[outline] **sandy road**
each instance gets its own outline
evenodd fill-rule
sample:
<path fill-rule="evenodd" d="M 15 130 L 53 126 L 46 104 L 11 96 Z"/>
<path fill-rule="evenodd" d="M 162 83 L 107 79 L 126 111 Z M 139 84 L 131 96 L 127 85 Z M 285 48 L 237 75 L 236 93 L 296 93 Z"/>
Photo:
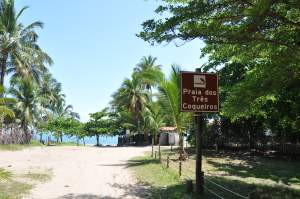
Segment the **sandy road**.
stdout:
<path fill-rule="evenodd" d="M 125 199 L 134 198 L 132 199 L 145 198 L 146 189 L 138 185 L 136 180 L 132 175 L 128 167 L 127 161 L 133 157 L 142 155 L 146 151 L 150 150 L 150 148 L 144 147 L 98 148 L 94 147 L 37 147 L 15 152 L 0 152 L 0 167 L 10 170 L 16 173 L 25 173 L 39 171 L 43 172 L 47 171 L 52 173 L 52 179 L 48 182 L 36 184 L 32 190 L 30 195 L 26 196 L 25 199 Z"/>

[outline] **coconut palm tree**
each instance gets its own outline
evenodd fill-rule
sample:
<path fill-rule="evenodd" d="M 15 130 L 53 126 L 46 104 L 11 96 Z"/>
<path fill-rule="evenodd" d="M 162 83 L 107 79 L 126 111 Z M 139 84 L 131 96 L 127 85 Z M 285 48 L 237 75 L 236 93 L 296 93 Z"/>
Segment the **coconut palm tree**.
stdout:
<path fill-rule="evenodd" d="M 32 81 L 24 79 L 13 79 L 9 92 L 16 100 L 15 111 L 17 115 L 17 117 L 20 121 L 21 125 L 21 127 L 26 135 L 28 136 L 29 134 L 28 130 L 29 130 L 30 125 L 32 125 L 34 120 L 35 115 L 36 117 L 37 104 L 35 86 L 36 86 Z"/>
<path fill-rule="evenodd" d="M 37 43 L 38 37 L 37 33 L 35 31 L 36 28 L 42 28 L 44 24 L 38 21 L 34 22 L 27 26 L 22 25 L 24 24 L 19 23 L 19 19 L 22 14 L 28 7 L 24 7 L 18 12 L 16 12 L 14 2 L 14 0 L 0 0 L 0 86 L 4 84 L 5 75 L 12 72 L 14 76 L 23 77 L 30 77 L 38 80 L 40 73 L 47 70 L 44 64 L 52 64 L 51 58 L 44 52 L 41 49 Z"/>
<path fill-rule="evenodd" d="M 37 129 L 41 131 L 40 134 L 40 141 L 42 141 L 43 129 L 44 126 L 47 126 L 47 124 L 50 120 L 54 118 L 54 114 L 52 110 L 52 108 L 62 100 L 66 97 L 62 94 L 61 83 L 57 82 L 48 71 L 42 75 L 41 81 L 39 83 L 37 91 L 37 97 L 36 95 L 37 101 L 37 116 L 34 121 L 34 126 L 38 128 Z"/>
<path fill-rule="evenodd" d="M 162 109 L 169 114 L 173 123 L 177 129 L 177 133 L 179 134 L 180 152 L 180 159 L 185 159 L 184 156 L 185 154 L 183 142 L 183 136 L 184 122 L 186 118 L 186 114 L 180 111 L 180 77 L 179 75 L 180 71 L 180 67 L 176 66 L 172 66 L 172 70 L 171 74 L 170 79 L 166 79 L 161 81 L 159 88 L 159 102 L 161 105 Z"/>
<path fill-rule="evenodd" d="M 40 81 L 38 93 L 38 97 L 41 105 L 45 108 L 51 109 L 51 106 L 54 106 L 64 99 L 65 95 L 63 94 L 62 93 L 62 88 L 61 83 L 57 82 L 57 80 L 53 78 L 51 74 L 50 73 L 46 73 L 42 76 L 42 80 Z"/>
<path fill-rule="evenodd" d="M 145 114 L 145 115 L 146 124 L 148 125 L 152 135 L 152 158 L 153 156 L 155 140 L 159 132 L 161 127 L 165 125 L 164 116 L 162 113 L 163 112 L 159 109 L 162 108 L 156 103 L 151 103 L 150 107 L 147 110 Z M 160 153 L 160 145 L 159 147 L 159 155 Z"/>
<path fill-rule="evenodd" d="M 139 131 L 140 129 L 140 122 L 141 114 L 142 110 L 146 107 L 146 105 L 149 101 L 149 97 L 148 93 L 144 90 L 143 85 L 140 78 L 135 74 L 133 74 L 131 79 L 125 79 L 120 89 L 114 94 L 113 95 L 113 103 L 112 101 L 113 106 L 118 106 L 126 108 L 132 115 L 136 123 L 136 126 Z M 146 139 L 147 135 L 145 135 Z"/>
<path fill-rule="evenodd" d="M 147 90 L 151 92 L 151 88 L 156 85 L 158 85 L 160 81 L 163 77 L 163 74 L 161 70 L 161 65 L 158 65 L 156 64 L 157 58 L 150 56 L 146 57 L 143 57 L 141 60 L 134 69 L 134 71 L 138 76 L 141 80 Z"/>

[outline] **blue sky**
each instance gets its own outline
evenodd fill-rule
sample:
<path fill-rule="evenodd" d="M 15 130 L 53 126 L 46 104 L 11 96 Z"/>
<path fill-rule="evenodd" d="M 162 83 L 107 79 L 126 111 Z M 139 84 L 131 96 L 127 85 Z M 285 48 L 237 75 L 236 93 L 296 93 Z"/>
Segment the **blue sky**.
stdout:
<path fill-rule="evenodd" d="M 98 111 L 107 106 L 111 98 L 111 94 L 119 88 L 122 82 L 126 77 L 130 77 L 132 70 L 143 56 L 151 55 L 158 58 L 158 63 L 162 65 L 165 72 L 168 73 L 172 64 L 179 64 L 186 70 L 193 70 L 202 64 L 204 60 L 200 60 L 200 49 L 202 44 L 200 40 L 196 40 L 177 48 L 174 44 L 164 45 L 152 46 L 135 36 L 141 29 L 142 22 L 155 16 L 154 10 L 160 2 L 155 0 L 110 0 L 106 1 L 102 0 L 17 0 L 16 5 L 18 9 L 26 5 L 30 7 L 23 15 L 20 20 L 25 24 L 38 20 L 45 22 L 44 30 L 38 31 L 40 36 L 39 45 L 54 59 L 54 64 L 50 69 L 56 79 L 62 83 L 64 92 L 66 96 L 67 103 L 73 105 L 75 111 L 79 113 L 82 121 L 87 121 L 89 118 L 87 114 Z"/>

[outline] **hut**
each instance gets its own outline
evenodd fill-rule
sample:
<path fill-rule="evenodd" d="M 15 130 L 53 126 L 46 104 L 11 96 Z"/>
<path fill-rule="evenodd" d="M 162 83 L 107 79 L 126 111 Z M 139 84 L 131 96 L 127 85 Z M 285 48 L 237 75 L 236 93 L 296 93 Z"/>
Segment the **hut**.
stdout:
<path fill-rule="evenodd" d="M 159 144 L 162 146 L 168 146 L 173 145 L 171 146 L 178 145 L 179 145 L 179 136 L 176 130 L 176 127 L 161 127 L 160 129 L 159 140 Z"/>

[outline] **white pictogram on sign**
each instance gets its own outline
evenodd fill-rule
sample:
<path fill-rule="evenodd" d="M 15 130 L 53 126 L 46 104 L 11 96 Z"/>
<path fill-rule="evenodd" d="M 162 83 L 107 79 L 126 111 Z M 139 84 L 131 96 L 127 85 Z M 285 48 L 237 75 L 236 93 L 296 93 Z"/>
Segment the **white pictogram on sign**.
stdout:
<path fill-rule="evenodd" d="M 203 75 L 194 75 L 194 87 L 197 88 L 206 88 L 206 77 Z"/>

